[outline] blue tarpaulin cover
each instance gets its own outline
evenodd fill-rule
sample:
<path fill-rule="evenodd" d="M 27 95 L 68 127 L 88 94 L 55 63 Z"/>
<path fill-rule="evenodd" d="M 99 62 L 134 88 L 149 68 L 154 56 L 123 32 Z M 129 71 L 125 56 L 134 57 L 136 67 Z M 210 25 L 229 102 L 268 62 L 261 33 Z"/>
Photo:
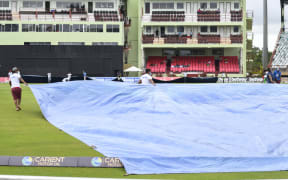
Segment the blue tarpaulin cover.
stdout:
<path fill-rule="evenodd" d="M 189 85 L 164 84 L 155 86 L 149 86 L 112 82 L 78 81 L 74 82 L 30 86 L 37 100 L 46 119 L 54 125 L 87 144 L 96 146 L 96 150 L 110 157 L 119 157 L 123 163 L 128 174 L 188 173 L 220 172 L 267 171 L 288 170 L 288 86 L 284 85 L 250 84 L 223 84 Z"/>

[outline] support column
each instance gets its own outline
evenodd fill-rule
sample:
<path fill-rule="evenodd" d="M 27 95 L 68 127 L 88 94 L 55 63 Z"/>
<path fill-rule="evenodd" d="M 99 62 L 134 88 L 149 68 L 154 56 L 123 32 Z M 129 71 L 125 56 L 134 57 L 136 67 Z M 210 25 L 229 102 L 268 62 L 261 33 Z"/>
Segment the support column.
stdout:
<path fill-rule="evenodd" d="M 267 0 L 263 0 L 263 44 L 262 61 L 263 67 L 264 69 L 267 68 L 268 62 L 268 22 L 267 17 L 268 19 L 267 13 L 268 15 L 267 10 Z"/>
<path fill-rule="evenodd" d="M 285 10 L 284 9 L 285 5 L 284 7 L 284 2 L 281 2 L 281 27 L 283 32 L 285 32 L 285 17 L 284 19 L 285 15 Z"/>

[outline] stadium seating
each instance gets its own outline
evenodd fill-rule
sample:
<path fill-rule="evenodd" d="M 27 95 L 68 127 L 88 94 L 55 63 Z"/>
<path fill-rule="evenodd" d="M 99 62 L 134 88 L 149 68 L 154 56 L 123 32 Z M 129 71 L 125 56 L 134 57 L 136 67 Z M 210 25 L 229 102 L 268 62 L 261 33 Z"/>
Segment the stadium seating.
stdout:
<path fill-rule="evenodd" d="M 214 43 L 220 43 L 221 41 L 220 35 L 204 35 L 199 33 L 198 36 L 198 42 L 199 44 Z"/>
<path fill-rule="evenodd" d="M 0 10 L 0 20 L 8 20 L 8 21 L 12 20 L 12 15 L 11 10 Z"/>
<path fill-rule="evenodd" d="M 153 11 L 152 13 L 152 17 L 151 21 L 185 21 L 185 12 L 183 11 Z"/>
<path fill-rule="evenodd" d="M 239 65 L 239 61 L 237 56 L 225 56 L 221 57 L 219 65 L 219 72 L 222 73 L 239 73 L 240 71 Z"/>
<path fill-rule="evenodd" d="M 117 11 L 94 11 L 95 22 L 96 21 L 119 21 L 119 17 Z"/>
<path fill-rule="evenodd" d="M 231 13 L 231 21 L 242 21 L 243 17 L 242 13 L 243 15 L 242 10 L 238 11 L 233 11 L 229 12 Z"/>
<path fill-rule="evenodd" d="M 191 57 L 193 56 L 181 56 L 179 57 L 174 57 L 171 64 L 171 72 L 175 73 L 190 72 L 200 72 L 211 73 L 215 73 L 215 60 L 213 56 Z"/>
<path fill-rule="evenodd" d="M 154 35 L 144 35 L 143 34 L 142 39 L 143 44 L 153 44 L 154 39 Z"/>
<path fill-rule="evenodd" d="M 288 64 L 288 33 L 285 32 L 281 34 L 280 37 L 276 50 L 272 64 L 272 67 L 275 68 L 279 67 L 282 68 L 287 68 Z"/>
<path fill-rule="evenodd" d="M 152 56 L 148 57 L 146 68 L 151 70 L 152 73 L 165 73 L 166 71 L 166 63 L 167 57 L 157 56 Z"/>
<path fill-rule="evenodd" d="M 219 10 L 215 11 L 202 11 L 199 9 L 197 13 L 197 17 L 198 21 L 220 21 L 220 12 Z"/>

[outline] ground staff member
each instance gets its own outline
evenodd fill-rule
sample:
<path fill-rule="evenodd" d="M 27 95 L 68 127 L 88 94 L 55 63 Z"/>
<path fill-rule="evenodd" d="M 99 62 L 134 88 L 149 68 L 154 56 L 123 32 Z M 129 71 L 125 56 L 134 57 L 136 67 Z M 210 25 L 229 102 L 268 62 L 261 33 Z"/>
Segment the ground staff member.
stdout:
<path fill-rule="evenodd" d="M 14 103 L 16 107 L 16 111 L 17 111 L 21 110 L 21 106 L 20 108 L 21 102 L 21 98 L 22 90 L 20 85 L 20 81 L 24 83 L 26 86 L 28 85 L 23 79 L 19 73 L 19 71 L 17 67 L 13 67 L 12 69 L 12 73 L 9 78 L 9 83 L 11 87 L 11 90 L 14 101 Z"/>
<path fill-rule="evenodd" d="M 274 76 L 276 83 L 280 84 L 281 82 L 281 75 L 282 75 L 280 70 L 278 67 L 274 72 Z"/>
<path fill-rule="evenodd" d="M 146 69 L 146 73 L 140 77 L 140 79 L 138 83 L 140 84 L 147 85 L 151 84 L 155 85 L 155 84 L 151 75 L 151 70 L 150 69 Z"/>

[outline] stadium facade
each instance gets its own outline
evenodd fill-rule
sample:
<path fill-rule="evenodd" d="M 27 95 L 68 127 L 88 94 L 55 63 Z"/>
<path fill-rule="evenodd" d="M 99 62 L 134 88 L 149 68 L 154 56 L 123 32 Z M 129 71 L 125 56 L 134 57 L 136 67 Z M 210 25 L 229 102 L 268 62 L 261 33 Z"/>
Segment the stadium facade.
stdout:
<path fill-rule="evenodd" d="M 150 68 L 158 76 L 164 76 L 189 74 L 198 75 L 203 73 L 213 76 L 219 73 L 225 73 L 229 76 L 235 76 L 239 77 L 246 76 L 247 34 L 247 20 L 251 20 L 252 16 L 247 18 L 246 11 L 246 0 L 215 0 L 211 1 L 181 0 L 87 0 L 83 1 L 67 0 L 0 0 L 0 7 L 0 46 L 1 56 L 0 60 L 1 76 L 6 75 L 9 68 L 15 65 L 20 67 L 25 74 L 33 74 L 44 75 L 50 72 L 55 75 L 62 75 L 68 72 L 79 74 L 84 70 L 95 76 L 113 76 L 118 72 L 132 65 L 142 68 Z"/>
<path fill-rule="evenodd" d="M 128 39 L 129 49 L 127 59 L 123 61 L 142 68 L 148 67 L 160 76 L 165 76 L 173 74 L 193 74 L 198 75 L 204 73 L 213 76 L 219 73 L 225 73 L 231 77 L 241 77 L 246 76 L 246 69 L 247 53 L 251 52 L 253 35 L 251 34 L 253 13 L 246 13 L 246 0 L 227 1 L 219 0 L 208 1 L 182 0 L 165 1 L 159 0 L 136 0 L 128 1 L 128 16 L 132 18 L 132 25 L 128 34 Z"/>

